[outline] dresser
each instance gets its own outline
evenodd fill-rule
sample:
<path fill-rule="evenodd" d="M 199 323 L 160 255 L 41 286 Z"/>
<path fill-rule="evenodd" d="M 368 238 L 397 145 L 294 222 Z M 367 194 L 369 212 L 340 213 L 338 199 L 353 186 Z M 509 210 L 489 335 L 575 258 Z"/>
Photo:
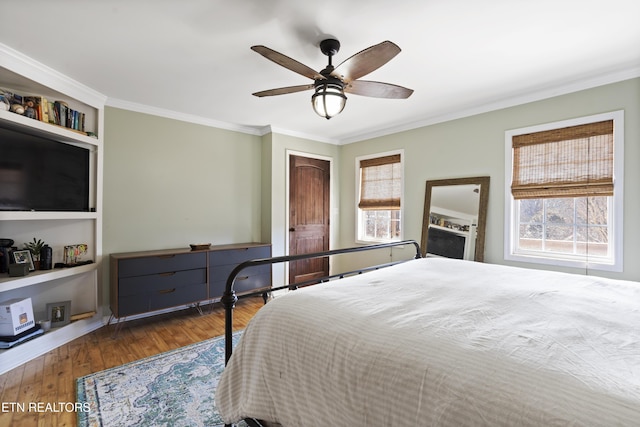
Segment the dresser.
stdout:
<path fill-rule="evenodd" d="M 271 245 L 252 245 L 250 246 L 233 247 L 225 246 L 212 247 L 208 252 L 209 262 L 209 292 L 210 298 L 220 298 L 224 293 L 228 276 L 237 265 L 247 260 L 271 257 Z M 234 290 L 237 295 L 262 289 L 267 289 L 271 287 L 271 265 L 249 267 L 243 270 L 236 278 L 234 285 Z"/>
<path fill-rule="evenodd" d="M 187 248 L 119 253 L 110 254 L 110 307 L 114 318 L 120 318 L 190 304 L 219 299 L 224 292 L 228 275 L 238 264 L 251 259 L 271 257 L 271 245 L 259 243 L 242 243 L 240 244 L 216 245 L 204 250 L 193 251 Z M 246 268 L 237 278 L 234 287 L 237 295 L 261 290 L 268 291 L 271 286 L 271 265 Z"/>

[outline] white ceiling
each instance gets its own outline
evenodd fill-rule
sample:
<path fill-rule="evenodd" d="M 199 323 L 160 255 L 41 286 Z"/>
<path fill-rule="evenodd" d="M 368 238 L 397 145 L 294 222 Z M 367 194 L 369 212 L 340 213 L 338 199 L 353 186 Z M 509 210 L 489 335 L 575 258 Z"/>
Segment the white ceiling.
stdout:
<path fill-rule="evenodd" d="M 616 81 L 640 76 L 640 0 L 341 0 L 308 1 L 294 0 L 30 0 L 1 0 L 0 42 L 108 96 L 108 105 L 183 117 L 189 117 L 225 127 L 259 133 L 269 126 L 274 131 L 335 143 L 343 143 Z M 331 120 L 322 119 L 311 110 L 311 91 L 258 99 L 251 92 L 312 82 L 250 51 L 250 45 L 263 44 L 319 71 L 328 63 L 317 44 L 328 36 L 339 39 L 343 47 L 334 59 L 334 65 L 367 47 L 389 39 L 401 47 L 402 53 L 363 79 L 397 84 L 416 90 L 408 100 L 379 99 L 350 95 L 344 112 Z"/>

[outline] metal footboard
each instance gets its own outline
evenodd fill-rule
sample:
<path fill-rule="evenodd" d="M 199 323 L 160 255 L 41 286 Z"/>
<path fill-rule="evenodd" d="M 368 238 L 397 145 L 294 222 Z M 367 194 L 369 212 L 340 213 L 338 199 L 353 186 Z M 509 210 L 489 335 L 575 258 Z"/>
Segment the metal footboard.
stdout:
<path fill-rule="evenodd" d="M 240 272 L 247 268 L 254 266 L 269 265 L 286 262 L 306 259 L 310 259 L 342 254 L 375 250 L 385 248 L 408 245 L 414 245 L 416 252 L 414 259 L 421 258 L 420 248 L 417 242 L 413 240 L 402 241 L 355 247 L 305 254 L 256 259 L 243 262 L 234 268 L 227 279 L 225 291 L 221 299 L 221 301 L 225 309 L 225 367 L 228 362 L 232 353 L 233 315 L 233 310 L 238 299 L 233 288 L 236 279 Z M 405 261 L 390 262 L 342 273 L 330 275 L 325 277 L 319 278 L 304 282 L 276 287 L 271 287 L 270 291 L 275 291 L 285 289 L 294 289 L 345 277 L 394 265 Z M 259 292 L 243 294 L 243 297 L 262 294 L 265 291 L 257 291 Z"/>

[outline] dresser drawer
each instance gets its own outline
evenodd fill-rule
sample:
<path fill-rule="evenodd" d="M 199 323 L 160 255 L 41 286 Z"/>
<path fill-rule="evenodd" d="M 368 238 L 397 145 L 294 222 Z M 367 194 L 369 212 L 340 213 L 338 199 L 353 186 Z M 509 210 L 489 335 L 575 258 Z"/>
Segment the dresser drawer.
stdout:
<path fill-rule="evenodd" d="M 207 291 L 205 283 L 183 287 L 178 289 L 172 293 L 155 293 L 151 295 L 150 302 L 150 309 L 154 310 L 203 301 L 207 298 Z"/>
<path fill-rule="evenodd" d="M 231 264 L 236 265 L 248 260 L 263 258 L 267 258 L 271 256 L 271 250 L 270 246 L 259 246 L 255 247 L 251 247 L 236 249 L 213 251 L 209 252 L 209 258 L 210 266 L 215 266 Z"/>
<path fill-rule="evenodd" d="M 210 267 L 210 283 L 221 281 L 226 282 L 230 274 L 237 265 L 237 264 L 230 265 L 214 266 Z M 240 278 L 244 277 L 263 276 L 270 276 L 271 270 L 271 265 L 262 265 L 260 266 L 254 266 L 243 269 L 237 276 L 236 283 L 237 284 Z"/>
<path fill-rule="evenodd" d="M 175 272 L 181 270 L 189 270 L 202 268 L 206 268 L 206 252 L 193 253 L 175 254 L 152 256 L 139 258 L 121 259 L 118 263 L 118 277 L 121 278 L 145 275 L 159 273 Z"/>
<path fill-rule="evenodd" d="M 118 316 L 121 317 L 188 304 L 206 300 L 207 296 L 206 283 L 197 284 L 163 290 L 145 294 L 130 295 L 119 299 L 119 311 Z"/>
<path fill-rule="evenodd" d="M 234 292 L 239 293 L 246 292 L 262 288 L 266 288 L 271 286 L 271 265 L 264 265 L 262 266 L 255 266 L 242 270 L 236 278 L 234 285 Z M 235 268 L 234 264 L 229 266 L 221 266 L 217 268 L 210 278 L 210 298 L 217 298 L 222 296 L 225 290 L 229 273 Z"/>
<path fill-rule="evenodd" d="M 207 276 L 206 278 L 207 271 L 205 267 L 201 269 L 189 270 L 156 274 L 141 276 L 127 277 L 119 279 L 119 286 L 118 293 L 120 297 L 127 297 L 135 295 L 148 295 L 158 293 L 169 293 L 173 289 L 178 289 L 193 285 L 202 285 L 206 290 Z"/>

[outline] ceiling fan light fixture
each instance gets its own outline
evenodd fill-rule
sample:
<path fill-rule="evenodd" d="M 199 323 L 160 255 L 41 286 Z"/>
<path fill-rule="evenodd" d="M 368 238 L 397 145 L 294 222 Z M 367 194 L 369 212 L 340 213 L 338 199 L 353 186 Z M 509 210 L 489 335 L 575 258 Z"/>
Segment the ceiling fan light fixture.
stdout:
<path fill-rule="evenodd" d="M 314 83 L 310 84 L 282 87 L 253 93 L 254 96 L 262 97 L 287 94 L 314 89 L 314 93 L 311 98 L 313 110 L 320 116 L 329 119 L 341 113 L 346 104 L 345 88 L 348 93 L 362 96 L 393 99 L 407 99 L 414 91 L 397 85 L 382 82 L 357 80 L 385 64 L 400 52 L 400 48 L 388 40 L 363 50 L 350 57 L 335 68 L 332 64 L 332 58 L 340 50 L 340 42 L 335 39 L 325 39 L 320 42 L 321 52 L 328 57 L 328 65 L 321 71 L 317 71 L 291 58 L 265 46 L 260 45 L 252 46 L 251 49 L 279 65 L 305 77 L 312 79 Z"/>
<path fill-rule="evenodd" d="M 329 119 L 341 113 L 345 106 L 347 98 L 344 93 L 344 85 L 340 80 L 333 78 L 327 78 L 329 79 L 316 81 L 315 86 L 315 92 L 312 96 L 312 106 L 315 112 L 320 116 Z"/>

